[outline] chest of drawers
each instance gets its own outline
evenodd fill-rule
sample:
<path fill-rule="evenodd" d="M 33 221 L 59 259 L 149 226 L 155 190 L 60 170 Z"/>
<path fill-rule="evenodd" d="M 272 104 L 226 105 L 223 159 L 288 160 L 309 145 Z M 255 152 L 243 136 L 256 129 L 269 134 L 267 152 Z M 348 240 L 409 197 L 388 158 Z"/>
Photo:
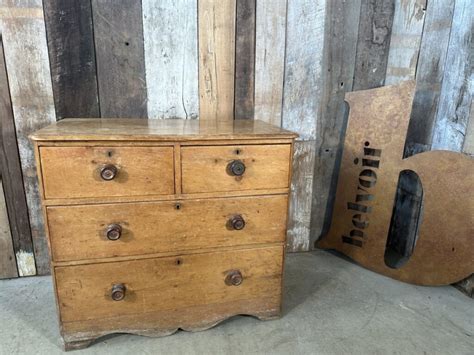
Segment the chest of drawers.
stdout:
<path fill-rule="evenodd" d="M 281 307 L 282 275 L 293 145 L 295 134 L 259 121 L 206 122 L 189 120 L 95 119 L 65 119 L 33 134 L 41 194 L 51 256 L 51 261 L 61 332 L 66 349 L 85 347 L 98 337 L 112 333 L 130 333 L 154 336 L 171 334 L 179 329 L 200 330 L 208 328 L 231 316 L 245 314 L 268 320 L 279 316 Z"/>

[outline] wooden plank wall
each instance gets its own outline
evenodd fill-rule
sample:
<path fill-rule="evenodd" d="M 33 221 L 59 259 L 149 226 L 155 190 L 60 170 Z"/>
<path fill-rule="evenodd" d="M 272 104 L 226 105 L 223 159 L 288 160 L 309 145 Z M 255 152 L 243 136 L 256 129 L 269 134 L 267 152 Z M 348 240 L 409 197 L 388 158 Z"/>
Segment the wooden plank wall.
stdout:
<path fill-rule="evenodd" d="M 35 274 L 34 264 L 31 260 L 34 252 L 29 221 L 27 204 L 26 200 L 18 145 L 8 80 L 4 54 L 3 41 L 0 35 L 0 180 L 2 187 L 0 191 L 0 237 L 2 246 L 0 250 L 0 278 L 5 278 L 17 276 L 23 276 Z M 19 264 L 14 265 L 17 259 Z"/>
<path fill-rule="evenodd" d="M 0 30 L 3 40 L 5 52 L 5 58 L 9 81 L 9 85 L 15 121 L 15 127 L 23 177 L 23 183 L 26 194 L 34 253 L 26 251 L 17 254 L 17 262 L 24 271 L 24 275 L 33 275 L 37 272 L 41 274 L 49 273 L 48 253 L 40 202 L 34 155 L 32 145 L 28 138 L 29 134 L 46 125 L 56 120 L 44 20 L 42 0 L 0 0 Z"/>
<path fill-rule="evenodd" d="M 78 2 L 63 0 L 0 0 L 0 28 L 3 32 L 15 123 L 33 238 L 34 250 L 39 273 L 48 272 L 44 235 L 38 200 L 31 147 L 26 137 L 33 130 L 63 117 L 129 117 L 202 119 L 208 122 L 237 119 L 260 119 L 295 131 L 300 134 L 295 147 L 288 239 L 288 251 L 307 251 L 328 228 L 346 115 L 343 93 L 358 89 L 364 89 L 416 79 L 417 87 L 405 156 L 434 148 L 442 148 L 472 153 L 474 149 L 472 121 L 472 15 L 468 0 L 179 0 L 160 2 L 149 0 L 125 0 L 119 3 L 108 0 L 86 0 Z"/>

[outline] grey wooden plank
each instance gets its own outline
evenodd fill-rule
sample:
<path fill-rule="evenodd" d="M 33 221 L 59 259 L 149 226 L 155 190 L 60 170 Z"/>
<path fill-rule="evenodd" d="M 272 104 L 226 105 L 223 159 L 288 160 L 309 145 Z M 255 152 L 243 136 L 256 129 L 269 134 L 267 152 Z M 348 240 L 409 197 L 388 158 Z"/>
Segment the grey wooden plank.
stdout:
<path fill-rule="evenodd" d="M 28 212 L 23 184 L 23 180 L 17 144 L 14 120 L 5 62 L 3 45 L 3 41 L 0 34 L 0 186 L 0 277 L 17 277 L 18 273 L 16 264 L 15 251 L 20 255 L 26 254 L 33 255 L 33 246 L 28 216 Z M 28 270 L 20 270 L 23 274 Z M 13 261 L 14 267 L 10 266 Z"/>
<path fill-rule="evenodd" d="M 0 172 L 0 279 L 11 278 L 18 277 L 17 265 L 16 264 L 15 254 L 13 248 L 12 236 L 9 224 L 7 209 L 3 187 L 2 177 Z"/>
<path fill-rule="evenodd" d="M 415 76 L 419 53 L 425 16 L 426 0 L 395 0 L 395 9 L 391 35 L 385 82 L 385 85 L 394 85 L 406 80 L 413 80 Z"/>
<path fill-rule="evenodd" d="M 308 251 L 310 248 L 310 226 L 312 201 L 311 196 L 313 176 L 313 171 L 316 157 L 315 150 L 315 141 L 311 140 L 305 141 L 296 141 L 294 146 L 293 163 L 293 172 L 290 193 L 290 201 L 288 218 L 287 237 L 287 251 L 291 252 Z"/>
<path fill-rule="evenodd" d="M 199 113 L 198 68 L 197 25 L 197 0 L 178 0 L 162 2 L 151 0 L 142 0 L 145 63 L 148 100 L 148 118 L 177 118 L 190 119 L 197 118 Z"/>
<path fill-rule="evenodd" d="M 255 61 L 255 118 L 280 126 L 281 124 L 284 74 L 286 27 L 287 0 L 258 0 L 256 12 L 256 38 Z"/>
<path fill-rule="evenodd" d="M 313 184 L 312 188 L 313 192 L 311 224 L 311 246 L 322 236 L 327 233 L 331 219 L 339 166 L 339 162 L 342 151 L 343 139 L 347 120 L 346 113 L 346 107 L 344 103 L 344 93 L 352 90 L 355 67 L 359 21 L 359 16 L 353 16 L 360 13 L 361 1 L 349 1 L 337 0 L 328 2 L 325 29 L 326 33 L 325 56 L 323 64 L 325 78 L 323 94 L 321 105 L 321 115 L 317 123 L 316 147 L 315 152 L 318 157 L 315 162 Z"/>
<path fill-rule="evenodd" d="M 430 150 L 434 123 L 439 100 L 440 93 L 446 61 L 446 55 L 448 46 L 454 7 L 454 0 L 432 0 L 427 3 L 427 7 L 424 27 L 416 76 L 416 88 L 405 146 L 405 158 L 422 151 Z"/>
<path fill-rule="evenodd" d="M 362 0 L 361 4 L 357 46 L 356 62 L 355 67 L 353 90 L 360 90 L 373 88 L 383 86 L 385 80 L 389 50 L 395 4 L 395 0 Z"/>
<path fill-rule="evenodd" d="M 433 130 L 432 145 L 432 150 L 441 149 L 459 151 L 469 154 L 474 154 L 473 131 L 474 122 L 473 117 L 474 113 L 473 94 L 474 89 L 473 38 L 474 26 L 473 22 L 474 14 L 472 10 L 472 2 L 468 0 L 456 0 L 454 9 L 449 41 L 446 58 L 446 63 L 450 70 L 444 70 L 442 83 Z M 474 274 L 469 277 L 453 285 L 472 298 L 474 294 Z"/>
<path fill-rule="evenodd" d="M 299 141 L 295 145 L 295 157 L 292 184 L 292 200 L 289 214 L 288 245 L 288 250 L 293 251 L 309 250 L 312 197 L 313 175 L 316 157 L 315 144 L 317 123 L 321 118 L 322 95 L 324 91 L 323 71 L 322 67 L 325 32 L 326 1 L 295 0 L 288 2 L 286 40 L 286 50 L 283 101 L 282 116 L 282 126 L 300 134 Z"/>
<path fill-rule="evenodd" d="M 20 0 L 0 0 L 0 30 L 3 35 L 6 65 L 8 73 L 15 124 L 25 192 L 28 206 L 28 212 L 34 249 L 34 255 L 29 251 L 15 252 L 20 276 L 39 274 L 45 274 L 49 272 L 49 256 L 40 201 L 33 146 L 28 138 L 29 134 L 46 125 L 56 121 L 46 38 L 42 2 L 41 0 L 24 1 Z"/>
<path fill-rule="evenodd" d="M 235 71 L 234 110 L 234 119 L 253 119 L 254 115 L 254 89 L 255 67 L 256 5 L 256 0 L 236 0 L 236 14 Z"/>
<path fill-rule="evenodd" d="M 100 117 L 97 82 L 91 5 L 90 1 L 44 0 L 43 3 L 51 71 L 55 106 L 57 119 L 68 117 Z"/>
<path fill-rule="evenodd" d="M 469 120 L 472 100 L 474 92 L 474 48 L 473 44 L 474 22 L 474 13 L 471 0 L 456 0 L 446 58 L 446 62 L 449 67 L 444 70 L 442 84 L 434 126 L 432 141 L 432 149 L 436 150 L 440 149 L 458 151 L 462 150 Z"/>
<path fill-rule="evenodd" d="M 474 155 L 474 101 L 471 100 L 470 117 L 468 122 L 468 126 L 466 130 L 466 134 L 463 145 L 463 152 L 470 155 Z"/>
<path fill-rule="evenodd" d="M 321 64 L 323 59 L 326 1 L 294 0 L 288 3 L 287 17 L 286 44 L 282 125 L 285 128 L 299 133 L 302 140 L 314 140 L 316 136 L 316 122 L 318 118 L 323 89 Z"/>
<path fill-rule="evenodd" d="M 92 0 L 92 8 L 96 54 L 100 109 L 102 117 L 126 117 L 147 118 L 147 95 L 145 73 L 144 48 L 141 0 L 122 0 L 119 6 L 115 0 Z"/>

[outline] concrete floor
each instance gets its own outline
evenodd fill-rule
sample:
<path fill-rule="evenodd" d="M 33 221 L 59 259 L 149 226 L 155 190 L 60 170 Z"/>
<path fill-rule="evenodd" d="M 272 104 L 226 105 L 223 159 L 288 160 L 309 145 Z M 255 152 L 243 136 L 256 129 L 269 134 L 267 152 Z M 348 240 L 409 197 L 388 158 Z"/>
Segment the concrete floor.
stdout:
<path fill-rule="evenodd" d="M 452 287 L 420 287 L 406 284 L 375 274 L 330 253 L 320 251 L 312 253 L 290 254 L 287 259 L 285 281 L 284 316 L 279 320 L 263 322 L 250 317 L 235 317 L 210 330 L 197 333 L 180 332 L 164 338 L 150 338 L 127 335 L 110 336 L 84 350 L 72 352 L 76 354 L 257 354 L 474 354 L 474 301 Z M 61 354 L 62 350 L 59 335 L 50 277 L 38 277 L 0 281 L 0 354 Z"/>

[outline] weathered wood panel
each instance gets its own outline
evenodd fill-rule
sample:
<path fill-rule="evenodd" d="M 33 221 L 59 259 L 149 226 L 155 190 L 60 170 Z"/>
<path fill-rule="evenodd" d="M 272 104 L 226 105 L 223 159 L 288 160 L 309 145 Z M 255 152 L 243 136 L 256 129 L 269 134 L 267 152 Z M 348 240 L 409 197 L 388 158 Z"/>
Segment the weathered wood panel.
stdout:
<path fill-rule="evenodd" d="M 314 140 L 316 136 L 316 123 L 319 117 L 319 112 L 323 90 L 322 70 L 323 56 L 326 1 L 320 0 L 316 2 L 308 0 L 295 0 L 288 3 L 287 24 L 287 30 L 283 103 L 282 126 L 287 129 L 300 133 L 300 140 Z"/>
<path fill-rule="evenodd" d="M 162 2 L 151 0 L 142 0 L 145 62 L 148 99 L 148 118 L 181 118 L 186 119 L 197 118 L 199 113 L 197 27 L 197 0 L 178 0 Z"/>
<path fill-rule="evenodd" d="M 293 160 L 293 172 L 290 190 L 290 198 L 287 233 L 287 251 L 294 252 L 310 250 L 310 225 L 312 210 L 312 200 L 311 195 L 313 179 L 313 171 L 316 157 L 315 152 L 315 143 L 312 139 L 308 141 L 296 141 L 294 145 Z"/>
<path fill-rule="evenodd" d="M 385 81 L 385 85 L 390 85 L 397 84 L 406 80 L 413 80 L 415 76 L 419 53 L 425 15 L 426 0 L 395 0 L 395 9 L 390 44 L 387 67 Z"/>
<path fill-rule="evenodd" d="M 472 100 L 474 92 L 474 48 L 473 44 L 474 22 L 474 13 L 471 0 L 456 0 L 453 16 L 452 24 L 446 58 L 446 64 L 450 69 L 444 71 L 442 85 L 439 100 L 432 141 L 432 149 L 440 149 L 456 151 L 461 151 L 462 149 L 469 119 Z"/>
<path fill-rule="evenodd" d="M 337 0 L 328 3 L 326 14 L 325 39 L 325 55 L 323 67 L 329 69 L 324 74 L 324 88 L 321 106 L 321 115 L 317 123 L 317 135 L 315 152 L 317 156 L 314 167 L 312 208 L 311 219 L 311 247 L 317 239 L 327 232 L 330 223 L 339 169 L 339 162 L 341 153 L 346 122 L 344 95 L 346 91 L 351 91 L 355 67 L 356 49 L 359 24 L 359 16 L 353 16 L 360 13 L 361 2 Z"/>
<path fill-rule="evenodd" d="M 446 53 L 448 45 L 454 8 L 454 0 L 430 0 L 427 5 L 425 21 L 416 76 L 416 89 L 408 131 L 405 146 L 405 158 L 422 151 L 430 150 L 434 122 L 445 68 L 446 58 Z"/>
<path fill-rule="evenodd" d="M 385 81 L 391 34 L 393 21 L 394 5 L 395 0 L 362 0 L 361 2 L 358 37 L 353 89 L 358 90 L 368 89 L 382 86 Z"/>
<path fill-rule="evenodd" d="M 282 122 L 282 127 L 298 132 L 301 141 L 295 143 L 295 163 L 291 186 L 293 199 L 289 215 L 289 251 L 309 250 L 312 196 L 313 174 L 315 161 L 316 127 L 317 123 L 320 118 L 321 98 L 324 91 L 322 66 L 323 62 L 324 33 L 326 6 L 326 1 L 316 1 L 299 0 L 288 2 L 287 21 L 287 31 L 283 103 Z"/>
<path fill-rule="evenodd" d="M 43 2 L 51 72 L 55 106 L 57 119 L 68 117 L 100 117 L 99 107 L 94 43 L 91 6 L 90 1 L 44 0 Z"/>
<path fill-rule="evenodd" d="M 473 154 L 472 141 L 473 111 L 474 107 L 472 99 L 474 90 L 473 51 L 473 45 L 472 38 L 474 30 L 472 4 L 470 0 L 456 0 L 453 15 L 449 41 L 446 57 L 446 65 L 450 69 L 444 68 L 442 84 L 433 131 L 432 142 L 432 149 L 440 149 L 458 151 L 463 151 L 469 154 Z M 474 275 L 454 285 L 470 297 L 474 297 Z"/>
<path fill-rule="evenodd" d="M 42 0 L 0 0 L 0 30 L 3 36 L 13 109 L 24 184 L 29 211 L 29 216 L 38 274 L 44 274 L 49 272 L 48 252 L 40 203 L 33 147 L 27 136 L 32 132 L 56 120 L 50 73 L 42 4 Z M 35 275 L 35 261 L 32 252 L 16 253 L 20 276 Z"/>
<path fill-rule="evenodd" d="M 468 126 L 466 130 L 466 134 L 463 145 L 463 149 L 462 151 L 467 154 L 474 155 L 474 101 L 471 101 L 470 116 Z"/>
<path fill-rule="evenodd" d="M 18 273 L 16 263 L 15 254 L 13 248 L 11 231 L 9 226 L 9 222 L 6 203 L 5 199 L 1 173 L 0 176 L 0 279 L 18 277 Z"/>
<path fill-rule="evenodd" d="M 255 67 L 255 46 L 256 6 L 256 0 L 236 0 L 236 17 L 235 70 L 235 86 L 234 119 L 253 119 L 254 113 L 254 89 Z"/>
<path fill-rule="evenodd" d="M 200 120 L 233 120 L 234 114 L 234 80 L 235 58 L 235 34 L 236 0 L 198 0 L 198 26 L 199 48 L 199 85 L 200 107 Z"/>
<path fill-rule="evenodd" d="M 20 262 L 19 266 L 23 266 L 22 259 L 23 255 L 33 255 L 33 244 L 31 238 L 31 232 L 29 223 L 28 212 L 23 183 L 23 178 L 21 168 L 16 136 L 15 127 L 7 74 L 4 57 L 3 42 L 0 34 L 0 182 L 2 186 L 0 190 L 0 210 L 2 210 L 0 218 L 0 242 L 1 246 L 0 265 L 3 265 L 3 271 L 0 271 L 0 276 L 9 277 L 19 276 L 16 265 L 14 271 L 8 266 L 11 264 L 10 251 L 14 252 L 13 257 L 13 264 L 16 260 L 14 254 L 18 253 Z M 35 273 L 35 270 L 25 269 L 19 269 L 22 274 Z"/>
<path fill-rule="evenodd" d="M 287 0 L 258 0 L 256 12 L 256 38 L 255 61 L 255 118 L 261 120 L 280 126 L 281 124 L 285 52 L 286 24 Z"/>
<path fill-rule="evenodd" d="M 95 41 L 100 107 L 101 117 L 147 117 L 147 93 L 145 75 L 145 66 L 141 0 L 125 0 L 118 3 L 112 0 L 92 0 L 92 9 Z"/>

